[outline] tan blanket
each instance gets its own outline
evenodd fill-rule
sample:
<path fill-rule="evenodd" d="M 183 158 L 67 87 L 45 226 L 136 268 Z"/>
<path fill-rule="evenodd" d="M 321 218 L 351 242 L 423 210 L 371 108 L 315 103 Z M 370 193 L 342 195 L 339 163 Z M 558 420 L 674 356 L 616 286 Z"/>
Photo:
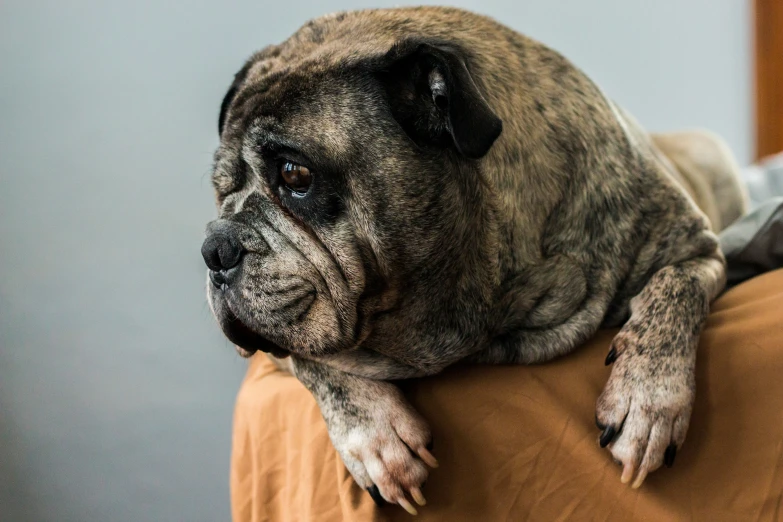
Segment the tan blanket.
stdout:
<path fill-rule="evenodd" d="M 703 334 L 697 361 L 697 399 L 687 440 L 671 469 L 663 468 L 651 474 L 639 491 L 619 483 L 620 470 L 612 461 L 608 452 L 598 447 L 593 406 L 610 372 L 603 364 L 613 331 L 604 331 L 571 356 L 540 366 L 470 367 L 454 368 L 441 375 L 402 384 L 413 405 L 429 420 L 434 436 L 434 453 L 442 465 L 432 472 L 423 492 L 429 501 L 416 519 L 424 521 L 579 520 L 702 520 L 706 521 L 783 520 L 783 269 L 738 285 L 717 300 Z M 236 402 L 230 486 L 234 521 L 319 521 L 412 520 L 398 505 L 377 509 L 369 495 L 355 484 L 329 442 L 324 422 L 311 395 L 292 377 L 277 370 L 263 354 L 254 355 Z"/>

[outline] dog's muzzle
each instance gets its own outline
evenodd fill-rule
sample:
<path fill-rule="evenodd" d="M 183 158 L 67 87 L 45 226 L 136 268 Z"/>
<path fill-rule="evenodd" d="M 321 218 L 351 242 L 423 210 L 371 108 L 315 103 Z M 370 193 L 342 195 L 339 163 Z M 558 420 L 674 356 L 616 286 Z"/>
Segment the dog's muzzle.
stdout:
<path fill-rule="evenodd" d="M 241 356 L 246 357 L 250 357 L 257 351 L 261 351 L 272 355 L 278 358 L 283 358 L 288 357 L 290 353 L 262 336 L 254 332 L 232 314 L 225 319 L 222 329 L 227 338 L 236 346 Z"/>
<path fill-rule="evenodd" d="M 236 282 L 245 251 L 235 234 L 232 226 L 227 221 L 217 220 L 207 225 L 207 236 L 201 248 L 201 252 L 209 271 L 209 278 L 216 291 L 225 292 Z M 255 332 L 243 323 L 232 313 L 228 311 L 227 317 L 220 318 L 222 329 L 229 340 L 239 348 L 240 355 L 247 357 L 260 350 L 280 358 L 287 357 L 290 353 Z"/>
<path fill-rule="evenodd" d="M 244 254 L 244 250 L 229 226 L 213 222 L 207 227 L 207 236 L 201 248 L 201 253 L 208 268 L 210 280 L 215 287 L 225 291 L 235 277 L 239 265 Z"/>

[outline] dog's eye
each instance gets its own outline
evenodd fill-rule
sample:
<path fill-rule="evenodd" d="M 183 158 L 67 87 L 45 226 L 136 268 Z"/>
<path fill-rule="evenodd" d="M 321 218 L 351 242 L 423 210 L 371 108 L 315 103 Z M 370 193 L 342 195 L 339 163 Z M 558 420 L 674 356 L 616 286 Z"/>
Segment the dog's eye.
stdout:
<path fill-rule="evenodd" d="M 284 161 L 281 166 L 281 176 L 285 184 L 290 190 L 298 195 L 304 195 L 308 190 L 312 182 L 313 177 L 311 172 L 308 168 L 289 161 Z"/>

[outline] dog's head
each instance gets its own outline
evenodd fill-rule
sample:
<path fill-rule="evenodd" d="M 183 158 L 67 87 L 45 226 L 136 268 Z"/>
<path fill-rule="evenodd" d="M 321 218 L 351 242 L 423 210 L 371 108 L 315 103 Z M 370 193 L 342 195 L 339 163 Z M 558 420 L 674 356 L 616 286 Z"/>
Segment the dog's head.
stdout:
<path fill-rule="evenodd" d="M 478 89 L 463 50 L 447 42 L 410 38 L 385 44 L 341 28 L 341 16 L 305 28 L 281 46 L 270 47 L 252 57 L 240 71 L 222 103 L 219 120 L 220 142 L 212 175 L 220 217 L 208 225 L 202 253 L 209 270 L 208 299 L 223 331 L 245 357 L 259 349 L 277 355 L 327 356 L 355 346 L 370 334 L 374 317 L 403 308 L 436 315 L 442 305 L 427 284 L 459 285 L 465 276 L 463 256 L 476 256 L 476 246 L 466 229 L 481 225 L 467 224 L 476 195 L 476 160 L 485 155 L 501 132 L 501 124 Z"/>

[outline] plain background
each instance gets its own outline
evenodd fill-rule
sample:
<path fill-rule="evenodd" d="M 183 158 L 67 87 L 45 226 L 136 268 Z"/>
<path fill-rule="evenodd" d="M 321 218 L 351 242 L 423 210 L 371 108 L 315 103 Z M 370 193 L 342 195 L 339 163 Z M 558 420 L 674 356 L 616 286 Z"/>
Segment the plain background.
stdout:
<path fill-rule="evenodd" d="M 213 323 L 204 295 L 205 270 L 199 253 L 204 224 L 214 216 L 209 176 L 219 104 L 233 74 L 253 51 L 285 38 L 309 18 L 331 11 L 393 2 L 269 2 L 1 0 L 0 13 L 0 521 L 228 521 L 228 468 L 233 400 L 245 368 Z M 750 10 L 744 0 L 509 0 L 452 2 L 492 16 L 561 50 L 652 131 L 703 125 L 725 136 L 741 163 L 749 162 L 751 151 Z"/>

